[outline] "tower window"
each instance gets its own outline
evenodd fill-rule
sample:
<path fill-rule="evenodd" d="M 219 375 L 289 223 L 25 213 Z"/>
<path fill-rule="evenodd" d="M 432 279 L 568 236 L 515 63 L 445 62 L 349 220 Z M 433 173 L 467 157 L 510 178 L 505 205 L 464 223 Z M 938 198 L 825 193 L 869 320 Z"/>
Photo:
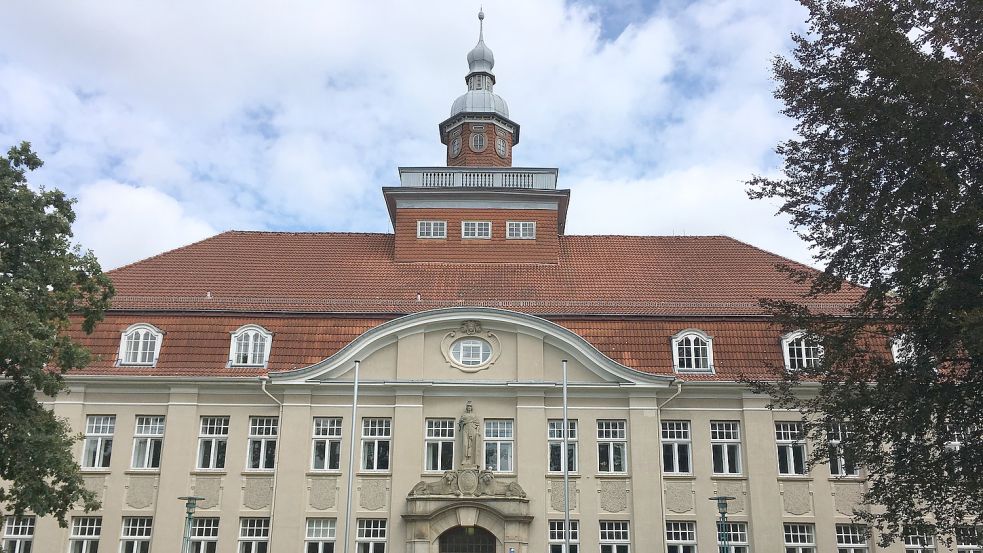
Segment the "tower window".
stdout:
<path fill-rule="evenodd" d="M 521 222 L 509 221 L 507 224 L 507 233 L 506 235 L 508 239 L 536 239 L 536 222 Z"/>
<path fill-rule="evenodd" d="M 451 153 L 451 157 L 456 157 L 460 154 L 462 145 L 462 137 L 458 136 L 452 139 L 450 151 Z"/>
<path fill-rule="evenodd" d="M 485 150 L 486 146 L 486 136 L 482 133 L 473 133 L 471 136 L 471 147 L 472 151 L 477 152 L 481 152 Z"/>
<path fill-rule="evenodd" d="M 501 158 L 505 158 L 507 155 L 507 144 L 504 138 L 500 137 L 496 137 L 496 152 Z"/>
<path fill-rule="evenodd" d="M 491 222 L 473 221 L 462 221 L 462 238 L 479 239 L 491 239 Z"/>
<path fill-rule="evenodd" d="M 441 239 L 446 238 L 446 221 L 417 221 L 417 238 L 426 238 Z"/>

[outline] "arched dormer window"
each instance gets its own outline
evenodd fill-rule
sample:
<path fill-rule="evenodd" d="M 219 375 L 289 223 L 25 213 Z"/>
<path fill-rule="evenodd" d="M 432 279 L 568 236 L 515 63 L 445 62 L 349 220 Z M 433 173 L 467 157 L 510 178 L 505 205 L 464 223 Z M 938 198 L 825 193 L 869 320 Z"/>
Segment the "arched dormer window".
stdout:
<path fill-rule="evenodd" d="M 785 361 L 785 365 L 788 370 L 798 370 L 818 367 L 820 363 L 822 355 L 822 348 L 815 340 L 811 338 L 803 331 L 795 331 L 782 336 L 782 348 Z"/>
<path fill-rule="evenodd" d="M 243 326 L 231 333 L 230 357 L 229 366 L 265 366 L 269 355 L 273 335 L 263 327 L 249 324 Z"/>
<path fill-rule="evenodd" d="M 122 333 L 118 357 L 118 365 L 137 365 L 152 366 L 156 363 L 160 350 L 163 337 L 163 332 L 152 325 L 145 323 L 137 323 L 129 327 Z"/>
<path fill-rule="evenodd" d="M 676 334 L 672 339 L 672 348 L 674 368 L 676 372 L 703 373 L 714 373 L 713 362 L 712 337 L 701 331 L 693 329 L 689 329 Z"/>

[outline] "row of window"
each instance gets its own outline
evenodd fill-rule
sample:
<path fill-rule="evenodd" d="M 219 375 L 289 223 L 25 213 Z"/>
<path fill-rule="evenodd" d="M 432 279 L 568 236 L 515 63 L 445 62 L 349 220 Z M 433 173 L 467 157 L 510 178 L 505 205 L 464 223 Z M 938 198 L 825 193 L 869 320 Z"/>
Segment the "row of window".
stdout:
<path fill-rule="evenodd" d="M 740 421 L 712 421 L 710 425 L 712 468 L 713 474 L 742 475 L 742 441 Z M 597 471 L 601 473 L 626 473 L 628 464 L 626 420 L 596 420 Z M 250 470 L 273 470 L 275 465 L 280 420 L 274 416 L 254 416 L 249 418 L 246 468 Z M 202 470 L 225 470 L 230 422 L 228 416 L 203 416 L 200 420 L 196 468 Z M 363 418 L 361 430 L 361 471 L 389 471 L 391 458 L 392 418 Z M 669 420 L 661 422 L 663 473 L 683 475 L 692 474 L 692 441 L 690 421 Z M 514 471 L 514 421 L 510 419 L 484 419 L 484 466 L 486 470 L 509 473 Z M 425 429 L 425 471 L 444 471 L 453 469 L 456 438 L 456 420 L 451 418 L 427 418 Z M 342 417 L 315 417 L 313 421 L 311 470 L 341 470 Z M 137 416 L 131 462 L 132 469 L 156 469 L 160 467 L 165 425 L 164 415 Z M 111 461 L 116 420 L 115 415 L 91 415 L 87 418 L 82 463 L 83 468 L 108 468 Z M 806 475 L 807 454 L 802 425 L 797 422 L 778 422 L 775 426 L 779 475 Z M 548 471 L 562 472 L 566 463 L 571 473 L 579 470 L 578 420 L 568 420 L 566 457 L 563 453 L 563 420 L 551 419 L 547 425 Z M 859 469 L 838 444 L 850 434 L 849 425 L 839 424 L 829 428 L 831 474 L 835 476 L 858 476 Z"/>
<path fill-rule="evenodd" d="M 671 338 L 674 371 L 681 373 L 714 373 L 712 337 L 698 330 L 692 329 L 681 332 Z M 118 363 L 122 365 L 154 365 L 159 355 L 164 333 L 146 322 L 130 326 L 122 335 L 119 352 Z M 268 359 L 272 342 L 272 334 L 259 325 L 245 325 L 232 333 L 228 366 L 264 366 Z M 781 342 L 788 370 L 796 370 L 818 366 L 822 348 L 807 339 L 803 332 L 795 332 L 784 336 Z M 442 221 L 418 221 L 418 236 L 432 238 L 446 238 L 446 223 Z M 462 236 L 469 238 L 489 238 L 491 234 L 491 222 L 462 222 Z M 535 238 L 535 223 L 509 222 L 509 238 Z M 459 349 L 451 352 L 457 357 L 462 354 Z M 513 225 L 517 226 L 513 237 Z M 424 236 L 425 232 L 433 235 Z M 490 346 L 486 355 L 490 354 Z"/>
<path fill-rule="evenodd" d="M 97 553 L 99 541 L 102 536 L 102 516 L 83 516 L 71 518 L 69 553 Z M 239 521 L 238 553 L 267 553 L 270 539 L 270 519 L 265 517 L 241 517 Z M 153 517 L 123 517 L 120 544 L 121 553 L 149 553 L 153 526 Z M 35 535 L 35 517 L 31 516 L 6 517 L 3 534 L 3 548 L 6 553 L 30 553 Z M 336 518 L 306 518 L 304 553 L 333 553 L 336 539 Z M 387 519 L 360 519 L 356 521 L 356 544 L 358 553 L 385 553 L 388 536 Z M 629 521 L 603 521 L 599 522 L 599 553 L 630 553 L 631 538 Z M 549 553 L 578 553 L 580 543 L 579 520 L 571 520 L 568 533 L 564 520 L 548 520 Z M 191 552 L 196 553 L 216 553 L 218 545 L 220 519 L 216 517 L 195 517 L 191 527 Z M 665 534 L 668 553 L 697 553 L 696 523 L 691 521 L 666 521 Z M 784 523 L 783 530 L 784 553 L 816 553 L 815 525 L 804 523 Z M 744 522 L 717 523 L 718 552 L 723 553 L 749 553 L 748 523 Z M 867 553 L 870 545 L 865 526 L 852 524 L 835 524 L 837 553 Z M 979 530 L 973 526 L 957 529 L 956 540 L 959 553 L 980 553 Z M 930 553 L 936 551 L 936 539 L 932 536 L 909 534 L 903 537 L 906 553 Z M 569 552 L 564 551 L 567 539 L 571 542 Z"/>
<path fill-rule="evenodd" d="M 461 239 L 490 239 L 492 235 L 492 223 L 488 221 L 461 221 Z M 442 239 L 447 238 L 447 222 L 438 220 L 422 220 L 417 222 L 417 238 L 434 239 Z M 536 223 L 525 221 L 507 221 L 505 238 L 510 239 L 536 239 Z"/>

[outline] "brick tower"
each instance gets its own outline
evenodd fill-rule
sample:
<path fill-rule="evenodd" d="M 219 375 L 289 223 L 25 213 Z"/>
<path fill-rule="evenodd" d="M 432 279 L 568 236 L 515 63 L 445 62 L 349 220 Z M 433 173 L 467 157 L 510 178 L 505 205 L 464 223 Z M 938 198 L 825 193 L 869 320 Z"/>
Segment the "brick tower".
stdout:
<path fill-rule="evenodd" d="M 483 12 L 479 12 L 479 41 L 467 56 L 469 71 L 466 77 L 467 91 L 453 102 L 449 118 L 439 124 L 441 141 L 447 148 L 447 166 L 492 167 L 512 167 L 512 147 L 519 142 L 519 125 L 509 119 L 508 107 L 505 101 L 493 91 L 496 80 L 493 70 L 495 57 L 483 40 Z"/>

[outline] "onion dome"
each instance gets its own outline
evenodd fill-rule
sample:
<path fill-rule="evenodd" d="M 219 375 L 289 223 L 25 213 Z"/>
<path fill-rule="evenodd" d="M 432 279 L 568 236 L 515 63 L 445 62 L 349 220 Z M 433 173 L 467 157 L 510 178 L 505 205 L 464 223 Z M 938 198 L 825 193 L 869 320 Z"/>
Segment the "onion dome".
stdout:
<path fill-rule="evenodd" d="M 452 117 L 461 113 L 493 113 L 508 119 L 509 114 L 507 103 L 498 95 L 493 92 L 495 77 L 492 70 L 494 66 L 494 55 L 483 39 L 483 26 L 484 12 L 479 12 L 478 17 L 480 26 L 478 43 L 468 54 L 469 73 L 465 79 L 469 90 L 453 102 L 450 115 Z"/>

